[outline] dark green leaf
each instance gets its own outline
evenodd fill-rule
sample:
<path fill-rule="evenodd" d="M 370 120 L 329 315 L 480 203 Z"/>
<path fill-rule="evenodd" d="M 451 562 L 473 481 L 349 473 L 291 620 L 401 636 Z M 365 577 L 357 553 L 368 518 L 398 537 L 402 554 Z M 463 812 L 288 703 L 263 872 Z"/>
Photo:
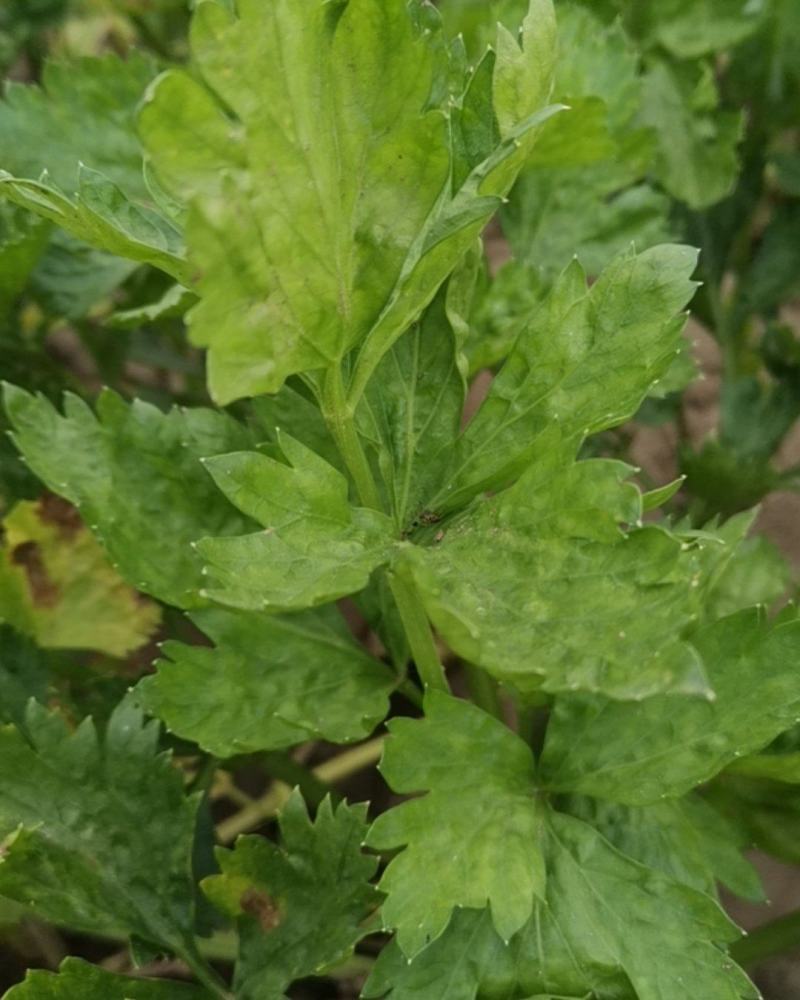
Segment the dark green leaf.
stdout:
<path fill-rule="evenodd" d="M 0 834 L 5 836 L 0 867 L 0 894 L 29 904 L 52 921 L 102 935 L 115 928 L 185 956 L 194 954 L 193 930 L 194 916 L 191 860 L 197 802 L 184 796 L 182 777 L 166 755 L 157 755 L 158 724 L 144 724 L 141 712 L 125 702 L 115 712 L 101 741 L 90 719 L 70 733 L 62 719 L 31 702 L 23 734 L 10 725 L 0 729 Z"/>
<path fill-rule="evenodd" d="M 714 700 L 654 697 L 640 704 L 618 704 L 599 697 L 567 697 L 557 701 L 541 764 L 543 779 L 554 789 L 569 790 L 632 805 L 652 803 L 666 797 L 677 796 L 708 780 L 735 758 L 762 748 L 800 717 L 800 677 L 795 667 L 800 653 L 800 622 L 794 621 L 771 627 L 762 609 L 748 609 L 704 628 L 691 639 L 706 669 L 714 695 Z"/>
<path fill-rule="evenodd" d="M 23 724 L 28 702 L 32 698 L 43 703 L 47 700 L 49 675 L 47 654 L 38 648 L 29 640 L 7 626 L 0 626 L 0 723 Z"/>
<path fill-rule="evenodd" d="M 597 997 L 636 1000 L 686 1000 L 687 991 L 706 1000 L 743 1000 L 759 994 L 718 945 L 736 938 L 736 931 L 714 900 L 620 854 L 589 826 L 571 817 L 553 813 L 548 822 L 546 844 L 548 883 L 546 903 L 539 904 L 531 922 L 505 947 L 496 934 L 487 911 L 466 910 L 458 913 L 445 934 L 409 963 L 394 943 L 383 951 L 363 996 L 399 1000 L 478 1000 L 498 1000 L 544 993 L 556 997 Z"/>
<path fill-rule="evenodd" d="M 281 843 L 277 845 L 261 837 L 240 837 L 234 850 L 217 852 L 223 874 L 206 879 L 202 886 L 215 904 L 238 920 L 241 945 L 233 983 L 237 1000 L 282 1000 L 289 985 L 297 979 L 319 973 L 348 957 L 360 939 L 370 930 L 368 920 L 381 899 L 370 882 L 378 863 L 361 852 L 366 829 L 366 807 L 342 804 L 333 809 L 329 798 L 324 801 L 313 824 L 298 792 L 294 793 L 280 816 Z"/>
<path fill-rule="evenodd" d="M 57 973 L 38 971 L 29 971 L 24 982 L 5 993 L 4 1000 L 210 1000 L 211 995 L 201 988 L 173 981 L 169 982 L 119 976 L 74 958 L 67 958 Z"/>
<path fill-rule="evenodd" d="M 141 682 L 138 691 L 148 709 L 181 737 L 193 740 L 218 758 L 287 747 L 313 739 L 342 743 L 365 738 L 388 713 L 388 696 L 396 682 L 390 672 L 353 640 L 336 608 L 328 607 L 291 616 L 271 616 L 260 613 L 240 613 L 216 609 L 196 612 L 191 619 L 214 643 L 214 648 L 170 642 L 161 647 L 166 658 L 158 662 L 158 674 Z"/>
<path fill-rule="evenodd" d="M 586 798 L 569 800 L 569 811 L 592 825 L 612 844 L 624 854 L 710 896 L 717 896 L 717 881 L 742 897 L 755 901 L 764 901 L 763 889 L 757 871 L 746 859 L 743 852 L 750 844 L 745 836 L 702 798 L 694 794 L 687 797 L 641 807 L 625 806 Z"/>
<path fill-rule="evenodd" d="M 180 607 L 198 606 L 203 583 L 202 562 L 189 545 L 204 534 L 238 534 L 252 524 L 227 502 L 204 470 L 199 459 L 253 444 L 249 433 L 228 416 L 203 409 L 174 409 L 166 414 L 140 400 L 129 405 L 111 391 L 102 394 L 97 405 L 97 417 L 79 398 L 67 394 L 63 417 L 43 396 L 33 396 L 8 385 L 5 392 L 6 410 L 14 428 L 14 441 L 29 465 L 51 490 L 74 503 L 123 576 L 138 589 Z"/>

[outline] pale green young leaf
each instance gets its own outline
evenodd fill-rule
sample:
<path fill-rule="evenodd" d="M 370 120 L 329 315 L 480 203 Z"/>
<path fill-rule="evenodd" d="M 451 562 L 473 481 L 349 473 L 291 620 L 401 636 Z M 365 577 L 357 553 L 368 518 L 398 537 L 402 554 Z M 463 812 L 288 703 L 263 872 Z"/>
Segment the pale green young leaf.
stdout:
<path fill-rule="evenodd" d="M 24 982 L 11 988 L 4 996 L 3 1000 L 87 1000 L 211 1000 L 211 996 L 205 989 L 176 981 L 154 980 L 117 975 L 76 958 L 66 958 L 57 973 L 39 970 L 28 971 Z"/>
<path fill-rule="evenodd" d="M 380 902 L 380 895 L 370 883 L 378 861 L 361 852 L 366 829 L 366 806 L 341 804 L 334 808 L 329 798 L 324 801 L 312 823 L 299 792 L 293 793 L 279 818 L 281 838 L 279 844 L 257 836 L 241 837 L 232 851 L 217 851 L 222 874 L 204 879 L 203 888 L 218 908 L 238 919 L 240 950 L 234 976 L 234 989 L 237 1000 L 283 1000 L 292 981 L 320 973 L 348 957 L 360 939 L 370 932 L 370 919 Z"/>
<path fill-rule="evenodd" d="M 335 606 L 288 616 L 209 609 L 194 613 L 191 620 L 215 643 L 213 648 L 170 641 L 162 646 L 163 658 L 157 663 L 158 673 L 140 683 L 136 692 L 149 712 L 160 718 L 171 730 L 221 758 L 283 748 L 317 738 L 340 744 L 367 737 L 388 712 L 388 697 L 395 684 L 392 674 L 354 641 Z"/>
<path fill-rule="evenodd" d="M 199 592 L 203 585 L 202 563 L 190 543 L 204 534 L 239 534 L 253 525 L 226 500 L 201 466 L 201 458 L 253 445 L 249 433 L 228 416 L 203 409 L 174 409 L 166 414 L 142 401 L 128 405 L 114 393 L 104 392 L 97 403 L 97 415 L 77 397 L 66 394 L 63 416 L 42 396 L 33 396 L 15 387 L 5 386 L 5 407 L 13 428 L 14 441 L 26 462 L 49 489 L 77 505 L 86 524 L 99 540 L 124 578 L 139 590 L 182 608 L 202 604 Z"/>
<path fill-rule="evenodd" d="M 256 452 L 241 452 L 210 459 L 204 463 L 220 490 L 237 508 L 264 527 L 259 533 L 225 538 L 204 538 L 197 543 L 197 550 L 206 562 L 209 582 L 205 592 L 214 600 L 243 609 L 298 610 L 330 602 L 364 588 L 373 569 L 386 561 L 393 542 L 391 519 L 374 510 L 349 506 L 347 478 L 318 455 L 287 435 L 280 435 L 279 444 L 289 465 Z"/>
<path fill-rule="evenodd" d="M 513 488 L 480 503 L 442 527 L 431 546 L 405 546 L 398 558 L 399 571 L 411 574 L 431 620 L 453 651 L 524 693 L 579 690 L 601 691 L 610 697 L 639 699 L 660 692 L 701 694 L 708 691 L 698 655 L 680 636 L 697 614 L 697 553 L 661 527 L 651 525 L 625 532 L 618 526 L 636 524 L 641 516 L 641 496 L 635 486 L 625 483 L 632 470 L 621 463 L 597 460 L 570 463 L 570 449 L 550 430 L 542 439 L 536 461 Z"/>
<path fill-rule="evenodd" d="M 738 895 L 753 901 L 764 901 L 764 893 L 758 873 L 743 853 L 750 845 L 746 837 L 716 809 L 696 793 L 686 797 L 638 807 L 605 802 L 589 798 L 569 798 L 567 811 L 592 825 L 616 848 L 633 859 L 713 897 L 717 896 L 717 882 L 721 883 Z"/>
<path fill-rule="evenodd" d="M 679 314 L 696 288 L 690 279 L 696 263 L 696 252 L 687 247 L 663 246 L 639 254 L 625 253 L 609 266 L 588 292 L 582 268 L 575 261 L 563 274 L 542 306 L 534 312 L 490 389 L 489 395 L 454 447 L 445 481 L 449 484 L 428 502 L 433 511 L 458 509 L 480 492 L 509 484 L 525 469 L 539 446 L 539 437 L 549 425 L 558 424 L 564 437 L 578 445 L 585 436 L 623 422 L 633 414 L 650 388 L 667 370 L 681 346 L 683 319 Z"/>
<path fill-rule="evenodd" d="M 123 61 L 114 56 L 46 66 L 41 87 L 11 84 L 0 107 L 0 194 L 58 225 L 96 247 L 136 261 L 152 263 L 182 280 L 188 278 L 179 227 L 159 204 L 145 181 L 141 148 L 135 132 L 135 109 L 155 70 L 148 60 L 135 54 Z"/>
<path fill-rule="evenodd" d="M 536 797 L 533 754 L 524 742 L 497 720 L 471 704 L 434 691 L 426 696 L 424 721 L 396 720 L 389 724 L 390 732 L 380 769 L 393 791 L 405 794 L 428 793 L 384 812 L 371 827 L 367 843 L 378 850 L 405 848 L 387 867 L 379 886 L 388 896 L 382 910 L 385 925 L 396 930 L 400 947 L 411 959 L 443 933 L 455 908 L 489 906 L 497 932 L 506 939 L 518 931 L 530 917 L 536 898 L 544 896 L 545 878 L 540 843 L 544 809 Z"/>
<path fill-rule="evenodd" d="M 743 121 L 740 113 L 719 109 L 716 87 L 710 68 L 701 68 L 699 75 L 694 65 L 653 61 L 644 76 L 642 109 L 640 115 L 640 123 L 653 129 L 658 140 L 654 168 L 657 177 L 673 198 L 686 203 L 692 210 L 705 208 L 724 198 L 732 189 L 739 170 L 737 147 L 742 135 Z"/>
<path fill-rule="evenodd" d="M 55 649 L 92 649 L 120 658 L 143 646 L 160 623 L 161 616 L 159 607 L 130 588 L 109 563 L 105 552 L 83 524 L 74 508 L 54 497 L 48 496 L 37 502 L 20 501 L 0 524 L 4 544 L 0 549 L 0 618 L 34 639 L 39 647 Z"/>
<path fill-rule="evenodd" d="M 256 392 L 275 391 L 289 373 L 322 367 L 343 356 L 383 308 L 409 249 L 445 186 L 449 165 L 445 116 L 425 108 L 433 81 L 433 50 L 416 32 L 404 2 L 393 0 L 374 8 L 362 2 L 338 5 L 283 0 L 268 6 L 252 1 L 239 4 L 238 19 L 211 3 L 202 4 L 195 15 L 192 34 L 194 60 L 211 93 L 184 75 L 169 74 L 153 90 L 141 116 L 141 132 L 162 182 L 179 197 L 190 197 L 188 236 L 191 260 L 202 272 L 199 286 L 203 301 L 190 317 L 194 340 L 211 348 L 211 384 L 221 401 Z"/>
<path fill-rule="evenodd" d="M 800 648 L 800 620 L 771 627 L 762 609 L 748 609 L 705 627 L 691 638 L 705 668 L 714 694 L 714 700 L 654 697 L 640 704 L 624 704 L 597 697 L 574 696 L 557 699 L 541 763 L 542 779 L 553 789 L 576 792 L 631 805 L 642 805 L 681 795 L 715 775 L 734 759 L 762 748 L 800 717 L 800 678 L 796 669 Z"/>
<path fill-rule="evenodd" d="M 31 701 L 25 724 L 25 735 L 11 725 L 0 729 L 0 835 L 5 836 L 0 867 L 0 894 L 27 903 L 49 920 L 102 936 L 112 927 L 182 955 L 192 954 L 194 913 L 191 859 L 198 802 L 184 796 L 183 779 L 166 755 L 157 754 L 159 730 L 157 723 L 144 724 L 141 712 L 125 702 L 114 712 L 102 740 L 89 719 L 71 733 L 60 717 Z"/>
<path fill-rule="evenodd" d="M 719 946 L 738 934 L 715 900 L 621 854 L 586 823 L 554 812 L 546 823 L 547 895 L 523 930 L 506 947 L 496 934 L 487 911 L 467 910 L 457 913 L 447 931 L 409 964 L 394 942 L 382 952 L 363 996 L 391 1000 L 427 1000 L 433 996 L 447 1000 L 495 1000 L 541 993 L 555 997 L 612 997 L 627 1000 L 686 1000 L 687 992 L 707 1000 L 755 1000 L 758 992 Z"/>
<path fill-rule="evenodd" d="M 194 342 L 208 347 L 212 393 L 223 403 L 245 395 L 276 391 L 290 374 L 329 366 L 369 335 L 365 364 L 370 372 L 398 336 L 413 323 L 496 208 L 520 167 L 547 97 L 554 53 L 552 8 L 547 0 L 533 0 L 524 33 L 524 49 L 508 38 L 497 60 L 495 111 L 504 128 L 492 158 L 476 168 L 459 191 L 450 191 L 451 155 L 446 112 L 430 103 L 445 53 L 428 26 L 418 28 L 404 0 L 390 0 L 376 7 L 362 0 L 344 5 L 282 0 L 267 7 L 252 0 L 240 4 L 237 18 L 213 2 L 198 6 L 192 32 L 195 65 L 209 90 L 186 74 L 169 73 L 156 84 L 141 114 L 140 130 L 160 178 L 176 196 L 189 199 L 188 245 L 203 302 L 189 315 Z"/>

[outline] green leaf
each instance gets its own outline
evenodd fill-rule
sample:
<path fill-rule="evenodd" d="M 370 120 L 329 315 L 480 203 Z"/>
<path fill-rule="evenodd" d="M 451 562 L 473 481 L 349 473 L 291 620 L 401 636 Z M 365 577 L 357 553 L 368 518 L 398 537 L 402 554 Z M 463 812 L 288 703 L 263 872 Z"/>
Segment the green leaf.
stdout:
<path fill-rule="evenodd" d="M 648 806 L 632 807 L 585 798 L 569 800 L 568 811 L 594 827 L 618 850 L 635 860 L 711 896 L 717 896 L 717 881 L 744 898 L 759 902 L 765 898 L 758 873 L 742 853 L 750 844 L 746 837 L 705 800 L 694 794 L 685 798 L 667 801 Z"/>
<path fill-rule="evenodd" d="M 456 192 L 450 189 L 451 159 L 447 114 L 432 102 L 435 83 L 447 72 L 436 33 L 416 26 L 418 11 L 401 0 L 388 0 L 376 9 L 362 2 L 335 5 L 283 0 L 268 7 L 252 1 L 240 3 L 238 19 L 213 2 L 198 6 L 192 32 L 194 63 L 208 90 L 187 74 L 170 72 L 157 81 L 141 114 L 140 129 L 158 174 L 168 189 L 190 203 L 187 238 L 203 302 L 189 314 L 193 341 L 210 349 L 209 376 L 213 395 L 222 403 L 247 395 L 276 391 L 290 374 L 331 366 L 369 335 L 365 364 L 370 372 L 398 336 L 413 323 L 498 205 L 520 167 L 548 95 L 553 59 L 553 14 L 549 0 L 533 0 L 524 29 L 524 48 L 501 34 L 496 65 L 494 110 L 501 127 L 501 143 Z"/>
<path fill-rule="evenodd" d="M 198 987 L 174 981 L 160 981 L 116 975 L 76 958 L 66 958 L 57 974 L 40 970 L 28 971 L 24 982 L 11 988 L 4 996 L 3 1000 L 75 1000 L 79 997 L 83 1000 L 210 1000 L 210 994 Z"/>
<path fill-rule="evenodd" d="M 674 198 L 685 203 L 692 209 L 702 209 L 714 204 L 730 193 L 739 170 L 737 147 L 742 134 L 743 120 L 740 113 L 719 109 L 716 85 L 709 67 L 702 67 L 699 76 L 693 64 L 671 64 L 664 61 L 653 61 L 644 78 L 641 123 L 653 129 L 657 138 L 657 148 L 654 166 L 656 176 Z"/>
<path fill-rule="evenodd" d="M 694 59 L 733 47 L 758 30 L 763 20 L 764 3 L 743 3 L 739 0 L 696 0 L 689 5 L 685 0 L 659 0 L 659 2 L 641 5 L 646 10 L 639 15 L 639 30 L 645 29 L 647 41 L 661 45 L 678 59 Z"/>
<path fill-rule="evenodd" d="M 685 481 L 685 477 L 682 476 L 672 482 L 660 487 L 647 492 L 642 495 L 642 511 L 645 513 L 655 510 L 662 506 L 678 493 Z"/>
<path fill-rule="evenodd" d="M 707 605 L 707 613 L 710 620 L 721 618 L 757 604 L 772 608 L 789 590 L 792 580 L 792 574 L 786 559 L 775 545 L 762 535 L 753 535 L 742 542 L 733 553 L 726 567 L 714 586 Z"/>
<path fill-rule="evenodd" d="M 366 831 L 366 806 L 341 804 L 334 809 L 329 798 L 322 803 L 314 823 L 310 820 L 300 793 L 295 791 L 280 816 L 281 844 L 257 836 L 240 837 L 233 851 L 217 851 L 222 874 L 205 879 L 202 886 L 214 904 L 238 919 L 240 950 L 234 978 L 234 990 L 238 1000 L 283 1000 L 287 989 L 296 979 L 319 974 L 348 957 L 360 939 L 370 932 L 370 919 L 381 898 L 370 882 L 378 862 L 360 851 Z"/>
<path fill-rule="evenodd" d="M 361 403 L 359 430 L 372 446 L 396 524 L 406 531 L 423 512 L 423 504 L 436 490 L 453 444 L 458 436 L 465 398 L 465 384 L 458 367 L 455 338 L 447 312 L 448 293 L 448 289 L 440 292 L 418 323 L 400 338 L 378 367 Z"/>
<path fill-rule="evenodd" d="M 762 609 L 748 609 L 704 628 L 691 638 L 706 669 L 715 700 L 654 697 L 640 704 L 620 704 L 598 697 L 570 697 L 557 700 L 541 763 L 542 779 L 553 789 L 573 791 L 631 805 L 647 804 L 684 793 L 714 776 L 735 758 L 758 750 L 800 718 L 800 679 L 795 668 L 800 649 L 800 620 L 771 627 Z"/>
<path fill-rule="evenodd" d="M 122 657 L 144 645 L 160 623 L 161 615 L 158 606 L 143 598 L 127 585 L 110 564 L 103 550 L 84 526 L 74 508 L 54 497 L 48 496 L 36 503 L 25 501 L 18 503 L 1 523 L 5 544 L 0 550 L 0 618 L 34 639 L 40 647 L 56 649 L 90 649 Z"/>
<path fill-rule="evenodd" d="M 696 252 L 686 247 L 663 246 L 638 254 L 626 253 L 609 266 L 588 292 L 582 268 L 575 262 L 562 275 L 545 303 L 531 318 L 490 389 L 489 395 L 454 447 L 444 489 L 431 499 L 428 506 L 434 511 L 458 509 L 479 492 L 508 484 L 524 470 L 539 446 L 538 438 L 547 427 L 556 422 L 565 438 L 575 440 L 576 447 L 584 437 L 623 422 L 633 415 L 647 392 L 667 370 L 681 346 L 683 319 L 677 315 L 693 294 L 695 286 L 690 279 L 696 263 Z M 601 381 L 603 393 L 596 392 Z"/>
<path fill-rule="evenodd" d="M 264 527 L 262 532 L 231 538 L 205 538 L 197 543 L 197 550 L 207 563 L 210 583 L 205 592 L 214 600 L 242 609 L 301 610 L 310 606 L 324 604 L 364 588 L 373 569 L 385 562 L 393 542 L 391 520 L 377 511 L 348 505 L 348 482 L 342 474 L 309 449 L 287 435 L 280 435 L 279 443 L 288 465 L 253 451 L 219 456 L 204 463 L 217 485 L 233 504 Z"/>
<path fill-rule="evenodd" d="M 792 785 L 800 785 L 800 751 L 786 753 L 782 752 L 766 752 L 737 759 L 726 768 L 725 774 L 740 775 L 747 777 L 760 778 Z"/>
<path fill-rule="evenodd" d="M 388 896 L 382 911 L 386 926 L 396 928 L 399 945 L 410 959 L 443 933 L 455 908 L 489 905 L 496 930 L 505 940 L 518 931 L 531 916 L 536 898 L 543 897 L 545 876 L 540 848 L 543 808 L 535 795 L 533 755 L 527 745 L 500 722 L 469 703 L 434 691 L 426 696 L 424 721 L 393 720 L 380 769 L 393 791 L 404 794 L 427 792 L 380 815 L 371 828 L 366 843 L 379 850 L 406 848 L 388 865 L 379 886 Z"/>
<path fill-rule="evenodd" d="M 553 94 L 572 110 L 550 121 L 501 214 L 502 225 L 516 258 L 536 268 L 546 282 L 552 282 L 575 254 L 590 274 L 595 276 L 617 255 L 634 245 L 640 250 L 667 241 L 673 234 L 668 223 L 669 201 L 646 181 L 652 154 L 653 137 L 635 123 L 642 99 L 640 56 L 618 19 L 605 24 L 594 10 L 573 3 L 559 5 L 559 47 L 570 56 L 559 60 Z"/>
<path fill-rule="evenodd" d="M 7 626 L 0 626 L 0 723 L 23 724 L 27 705 L 32 698 L 43 703 L 47 700 L 49 675 L 47 655 L 29 640 Z"/>
<path fill-rule="evenodd" d="M 659 692 L 703 694 L 707 689 L 698 654 L 680 637 L 697 613 L 695 578 L 699 571 L 698 554 L 661 527 L 649 526 L 624 533 L 618 525 L 637 523 L 641 516 L 641 497 L 635 486 L 623 483 L 632 470 L 621 463 L 598 460 L 570 463 L 571 450 L 551 431 L 541 438 L 541 453 L 515 487 L 480 503 L 439 530 L 439 541 L 426 548 L 408 546 L 399 554 L 398 569 L 412 576 L 431 620 L 453 651 L 522 692 L 587 690 L 604 692 L 608 697 L 640 699 Z"/>
<path fill-rule="evenodd" d="M 203 585 L 202 562 L 189 544 L 204 534 L 238 534 L 252 526 L 218 491 L 199 462 L 201 458 L 252 445 L 250 434 L 227 415 L 203 409 L 173 409 L 167 414 L 139 400 L 130 405 L 106 390 L 97 401 L 97 416 L 80 399 L 67 393 L 63 417 L 43 396 L 32 396 L 13 386 L 5 386 L 5 406 L 14 430 L 14 441 L 30 467 L 52 491 L 73 502 L 124 578 L 138 589 L 178 607 L 196 607 L 201 601 L 199 592 Z"/>
<path fill-rule="evenodd" d="M 136 689 L 148 711 L 162 719 L 171 730 L 221 758 L 292 746 L 315 738 L 341 743 L 366 738 L 388 712 L 388 697 L 396 682 L 390 672 L 354 641 L 338 611 L 333 606 L 291 616 L 276 616 L 211 609 L 192 614 L 192 620 L 214 643 L 214 648 L 170 642 L 163 645 L 157 676 L 146 678 Z"/>
<path fill-rule="evenodd" d="M 587 824 L 567 816 L 552 813 L 547 824 L 546 848 L 548 879 L 547 897 L 525 928 L 506 947 L 496 935 L 487 911 L 467 910 L 457 913 L 446 933 L 409 963 L 395 943 L 383 951 L 363 995 L 368 998 L 388 996 L 392 1000 L 425 1000 L 433 996 L 447 1000 L 495 1000 L 532 994 L 572 997 L 616 997 L 640 1000 L 686 1000 L 687 990 L 708 1000 L 742 1000 L 759 994 L 718 945 L 736 938 L 736 930 L 714 900 L 620 854 Z"/>
<path fill-rule="evenodd" d="M 139 266 L 134 262 L 116 257 L 85 244 L 65 231 L 56 229 L 31 278 L 31 289 L 37 301 L 52 315 L 72 319 L 84 319 L 95 305 L 111 297 Z"/>
<path fill-rule="evenodd" d="M 714 781 L 707 791 L 710 801 L 743 831 L 743 835 L 754 847 L 790 864 L 800 864 L 800 790 L 781 781 L 771 780 L 764 775 L 756 777 L 725 773 Z"/>
<path fill-rule="evenodd" d="M 189 307 L 196 302 L 196 296 L 181 285 L 176 284 L 170 286 L 158 300 L 147 305 L 116 312 L 107 320 L 107 325 L 115 329 L 127 330 L 169 319 L 181 317 L 185 314 Z"/>
<path fill-rule="evenodd" d="M 195 954 L 192 933 L 194 917 L 191 859 L 198 801 L 185 798 L 182 777 L 167 755 L 157 755 L 159 728 L 155 723 L 144 724 L 141 712 L 125 701 L 115 712 L 101 741 L 90 719 L 70 733 L 61 719 L 32 702 L 28 710 L 24 735 L 12 726 L 0 728 L 0 834 L 5 836 L 0 867 L 0 894 L 31 905 L 47 919 L 102 936 L 113 927 L 186 957 Z"/>
<path fill-rule="evenodd" d="M 57 224 L 93 246 L 136 261 L 152 263 L 181 280 L 188 277 L 179 227 L 163 211 L 144 179 L 142 152 L 134 128 L 135 109 L 154 71 L 149 60 L 134 54 L 124 61 L 114 57 L 46 65 L 41 88 L 11 84 L 0 107 L 0 132 L 4 139 L 0 155 L 0 195 Z"/>
<path fill-rule="evenodd" d="M 4 321 L 5 317 L 17 295 L 23 290 L 28 279 L 43 251 L 49 235 L 49 227 L 33 216 L 15 207 L 0 201 L 0 322 Z"/>

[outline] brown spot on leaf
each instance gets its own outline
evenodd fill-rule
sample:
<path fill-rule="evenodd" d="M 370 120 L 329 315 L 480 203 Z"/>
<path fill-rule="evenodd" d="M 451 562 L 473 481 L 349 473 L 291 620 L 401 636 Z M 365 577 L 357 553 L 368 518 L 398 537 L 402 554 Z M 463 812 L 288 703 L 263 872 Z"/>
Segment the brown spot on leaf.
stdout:
<path fill-rule="evenodd" d="M 75 536 L 83 527 L 79 513 L 75 507 L 63 499 L 51 493 L 45 493 L 38 502 L 38 514 L 41 521 L 55 526 L 62 538 L 69 539 Z"/>
<path fill-rule="evenodd" d="M 264 931 L 268 932 L 278 927 L 281 921 L 281 912 L 275 901 L 264 891 L 251 888 L 244 892 L 240 900 L 240 904 L 243 911 L 257 920 Z"/>
<path fill-rule="evenodd" d="M 18 544 L 10 553 L 12 563 L 23 568 L 27 577 L 32 599 L 34 604 L 41 607 L 52 607 L 57 603 L 59 596 L 59 588 L 50 578 L 45 567 L 39 545 L 34 540 Z"/>

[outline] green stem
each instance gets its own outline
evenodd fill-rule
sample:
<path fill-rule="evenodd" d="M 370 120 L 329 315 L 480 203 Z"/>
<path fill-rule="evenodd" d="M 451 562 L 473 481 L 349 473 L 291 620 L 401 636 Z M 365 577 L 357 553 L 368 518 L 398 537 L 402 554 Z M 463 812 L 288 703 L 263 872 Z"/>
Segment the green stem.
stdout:
<path fill-rule="evenodd" d="M 396 574 L 389 574 L 389 584 L 396 603 L 406 633 L 413 658 L 425 688 L 448 692 L 449 688 L 443 667 L 440 661 L 426 613 L 415 589 Z"/>
<path fill-rule="evenodd" d="M 403 695 L 417 708 L 422 708 L 423 704 L 423 695 L 417 684 L 410 679 L 406 679 L 398 686 L 397 691 Z"/>
<path fill-rule="evenodd" d="M 800 909 L 761 926 L 734 944 L 730 950 L 731 957 L 739 964 L 745 967 L 752 967 L 773 956 L 796 949 L 800 944 Z"/>
<path fill-rule="evenodd" d="M 337 364 L 327 371 L 324 377 L 320 400 L 323 416 L 336 442 L 337 446 L 354 481 L 358 495 L 362 503 L 371 508 L 380 510 L 382 505 L 369 463 L 364 452 L 354 421 L 355 408 L 348 405 L 341 367 Z"/>
<path fill-rule="evenodd" d="M 501 721 L 505 720 L 496 682 L 490 677 L 486 671 L 471 664 L 465 664 L 464 668 L 470 693 L 475 704 Z"/>

